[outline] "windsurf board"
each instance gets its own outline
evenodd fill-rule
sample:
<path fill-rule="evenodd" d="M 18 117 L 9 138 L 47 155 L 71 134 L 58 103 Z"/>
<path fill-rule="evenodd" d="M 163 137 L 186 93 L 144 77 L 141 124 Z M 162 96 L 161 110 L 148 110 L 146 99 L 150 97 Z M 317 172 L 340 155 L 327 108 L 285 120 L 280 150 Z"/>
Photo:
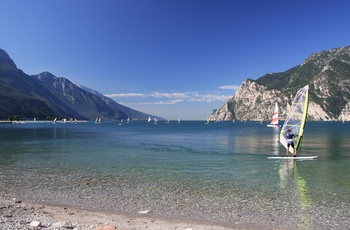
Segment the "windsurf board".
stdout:
<path fill-rule="evenodd" d="M 304 159 L 305 160 L 310 159 L 308 160 L 312 159 L 315 159 L 319 156 L 299 156 L 295 157 L 291 156 L 285 157 L 287 156 L 274 156 L 272 157 L 266 157 L 269 159 L 293 159 L 300 160 Z"/>

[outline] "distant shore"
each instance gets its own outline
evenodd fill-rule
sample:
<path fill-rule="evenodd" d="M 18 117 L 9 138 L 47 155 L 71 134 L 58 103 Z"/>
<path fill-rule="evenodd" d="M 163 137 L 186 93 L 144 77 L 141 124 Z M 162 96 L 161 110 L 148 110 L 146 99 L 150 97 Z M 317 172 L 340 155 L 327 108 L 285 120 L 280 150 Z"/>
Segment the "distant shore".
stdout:
<path fill-rule="evenodd" d="M 145 229 L 160 230 L 174 229 L 181 230 L 210 230 L 249 229 L 258 229 L 258 226 L 240 225 L 238 223 L 237 227 L 223 226 L 173 219 L 162 219 L 154 217 L 147 210 L 133 215 L 129 215 L 100 211 L 95 211 L 72 207 L 49 205 L 23 201 L 17 199 L 7 200 L 0 198 L 0 217 L 1 229 L 33 229 L 37 230 L 42 229 L 48 230 L 67 229 L 92 230 L 108 230 L 112 229 L 125 230 L 141 230 Z"/>
<path fill-rule="evenodd" d="M 0 124 L 32 124 L 49 123 L 83 123 L 90 122 L 87 120 L 53 120 L 16 120 L 12 121 L 8 120 L 2 120 L 1 119 Z"/>

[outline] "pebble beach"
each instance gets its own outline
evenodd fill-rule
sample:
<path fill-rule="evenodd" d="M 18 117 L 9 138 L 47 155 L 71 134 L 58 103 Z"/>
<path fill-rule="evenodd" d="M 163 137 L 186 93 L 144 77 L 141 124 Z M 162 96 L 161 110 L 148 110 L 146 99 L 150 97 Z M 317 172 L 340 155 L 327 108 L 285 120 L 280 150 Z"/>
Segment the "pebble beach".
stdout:
<path fill-rule="evenodd" d="M 152 217 L 151 210 L 144 210 L 134 215 L 127 215 L 108 212 L 88 210 L 79 208 L 32 203 L 14 199 L 10 200 L 0 199 L 0 225 L 2 230 L 17 230 L 21 229 L 26 230 L 37 230 L 41 229 L 54 230 L 74 229 L 79 230 L 134 230 L 143 229 L 164 230 L 168 229 L 199 230 L 216 230 L 239 229 L 254 229 L 254 226 L 246 226 L 228 227 L 187 221 L 176 219 L 163 219 Z"/>

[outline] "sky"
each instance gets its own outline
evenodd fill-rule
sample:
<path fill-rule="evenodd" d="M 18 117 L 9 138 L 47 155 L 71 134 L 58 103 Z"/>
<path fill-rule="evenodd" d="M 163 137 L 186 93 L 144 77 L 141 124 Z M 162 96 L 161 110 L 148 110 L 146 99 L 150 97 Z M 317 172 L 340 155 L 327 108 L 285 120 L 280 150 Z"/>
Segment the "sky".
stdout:
<path fill-rule="evenodd" d="M 75 83 L 91 88 L 130 108 L 169 119 L 202 120 L 211 115 L 212 111 L 222 106 L 230 98 L 245 79 L 256 79 L 270 72 L 282 72 L 300 64 L 312 53 L 350 45 L 350 1 L 296 0 L 291 1 L 283 0 L 29 0 L 0 0 L 0 48 L 8 53 L 19 69 L 30 75 L 47 71 L 58 77 L 64 77 Z"/>

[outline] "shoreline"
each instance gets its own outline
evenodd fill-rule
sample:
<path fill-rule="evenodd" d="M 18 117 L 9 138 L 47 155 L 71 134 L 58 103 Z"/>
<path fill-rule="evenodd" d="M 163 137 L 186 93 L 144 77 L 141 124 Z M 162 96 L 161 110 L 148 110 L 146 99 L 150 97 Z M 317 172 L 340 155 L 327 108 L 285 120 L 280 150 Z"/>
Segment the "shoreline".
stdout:
<path fill-rule="evenodd" d="M 38 230 L 42 229 L 49 230 L 71 229 L 82 230 L 109 230 L 113 229 L 124 230 L 141 230 L 145 229 L 160 230 L 172 229 L 181 230 L 232 230 L 271 229 L 290 229 L 279 226 L 269 227 L 246 223 L 234 223 L 234 226 L 222 226 L 217 224 L 207 223 L 175 218 L 173 219 L 154 216 L 151 211 L 144 210 L 134 214 L 125 214 L 112 212 L 101 210 L 94 210 L 76 207 L 72 207 L 68 205 L 61 205 L 45 204 L 36 202 L 19 200 L 14 198 L 12 200 L 0 198 L 0 224 L 3 229 L 11 230 L 12 229 L 33 229 Z"/>

